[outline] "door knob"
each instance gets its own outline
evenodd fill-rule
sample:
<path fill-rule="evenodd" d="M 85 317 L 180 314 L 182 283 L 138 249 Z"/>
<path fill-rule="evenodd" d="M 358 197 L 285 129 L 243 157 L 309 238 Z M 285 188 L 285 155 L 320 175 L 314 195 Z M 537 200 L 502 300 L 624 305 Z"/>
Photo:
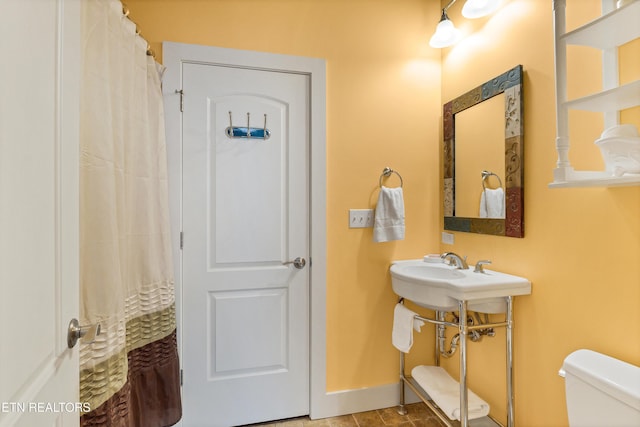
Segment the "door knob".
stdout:
<path fill-rule="evenodd" d="M 76 344 L 78 340 L 82 338 L 84 343 L 91 343 L 95 341 L 95 337 L 99 335 L 101 331 L 101 327 L 100 322 L 94 325 L 84 326 L 80 326 L 78 320 L 74 318 L 69 323 L 67 339 L 68 348 L 73 348 Z"/>
<path fill-rule="evenodd" d="M 293 264 L 297 269 L 302 269 L 305 267 L 306 263 L 306 262 L 305 258 L 300 257 L 298 257 L 293 260 L 294 261 L 288 261 L 283 263 L 283 265 Z"/>

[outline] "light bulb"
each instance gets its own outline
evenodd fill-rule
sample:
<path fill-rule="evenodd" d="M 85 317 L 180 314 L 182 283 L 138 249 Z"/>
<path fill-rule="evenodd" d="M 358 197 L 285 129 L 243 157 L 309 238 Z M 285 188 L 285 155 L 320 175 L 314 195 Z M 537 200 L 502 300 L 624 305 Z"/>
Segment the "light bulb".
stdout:
<path fill-rule="evenodd" d="M 461 38 L 461 34 L 459 30 L 455 28 L 451 20 L 445 18 L 440 21 L 437 26 L 435 32 L 431 38 L 429 43 L 431 47 L 438 48 L 442 48 L 450 46 L 458 42 Z"/>

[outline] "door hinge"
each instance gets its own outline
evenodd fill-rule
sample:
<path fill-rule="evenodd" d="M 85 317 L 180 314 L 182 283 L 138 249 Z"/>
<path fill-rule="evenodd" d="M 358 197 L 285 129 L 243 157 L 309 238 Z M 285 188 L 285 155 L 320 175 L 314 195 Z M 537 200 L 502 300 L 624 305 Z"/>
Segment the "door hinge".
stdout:
<path fill-rule="evenodd" d="M 180 235 L 180 248 L 182 251 L 184 244 L 184 234 L 181 230 Z"/>
<path fill-rule="evenodd" d="M 180 385 L 183 386 L 183 371 L 184 370 L 180 369 Z"/>
<path fill-rule="evenodd" d="M 180 94 L 180 111 L 183 112 L 184 110 L 184 92 L 182 89 L 178 90 L 176 88 L 175 93 Z"/>

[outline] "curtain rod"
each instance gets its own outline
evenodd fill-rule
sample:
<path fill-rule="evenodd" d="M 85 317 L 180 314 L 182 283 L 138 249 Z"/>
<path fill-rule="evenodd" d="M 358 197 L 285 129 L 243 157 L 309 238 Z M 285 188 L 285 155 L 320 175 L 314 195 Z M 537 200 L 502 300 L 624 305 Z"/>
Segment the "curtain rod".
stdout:
<path fill-rule="evenodd" d="M 147 44 L 147 50 L 146 52 L 147 56 L 151 56 L 155 59 L 156 56 L 154 51 L 151 48 L 148 42 L 143 36 L 141 31 L 138 26 L 136 22 L 134 21 L 129 17 L 130 11 L 129 9 L 124 2 L 121 2 L 123 15 L 135 25 L 136 29 L 136 35 L 142 38 Z"/>

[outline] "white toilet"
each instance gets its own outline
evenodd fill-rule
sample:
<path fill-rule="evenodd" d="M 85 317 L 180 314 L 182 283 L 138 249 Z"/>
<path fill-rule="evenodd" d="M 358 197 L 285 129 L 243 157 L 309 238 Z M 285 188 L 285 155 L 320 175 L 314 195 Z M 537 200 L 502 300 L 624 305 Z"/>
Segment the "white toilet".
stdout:
<path fill-rule="evenodd" d="M 630 364 L 590 350 L 581 349 L 574 352 L 565 358 L 562 368 L 559 373 L 565 380 L 565 387 L 569 426 L 574 427 L 640 427 L 640 368 Z"/>

